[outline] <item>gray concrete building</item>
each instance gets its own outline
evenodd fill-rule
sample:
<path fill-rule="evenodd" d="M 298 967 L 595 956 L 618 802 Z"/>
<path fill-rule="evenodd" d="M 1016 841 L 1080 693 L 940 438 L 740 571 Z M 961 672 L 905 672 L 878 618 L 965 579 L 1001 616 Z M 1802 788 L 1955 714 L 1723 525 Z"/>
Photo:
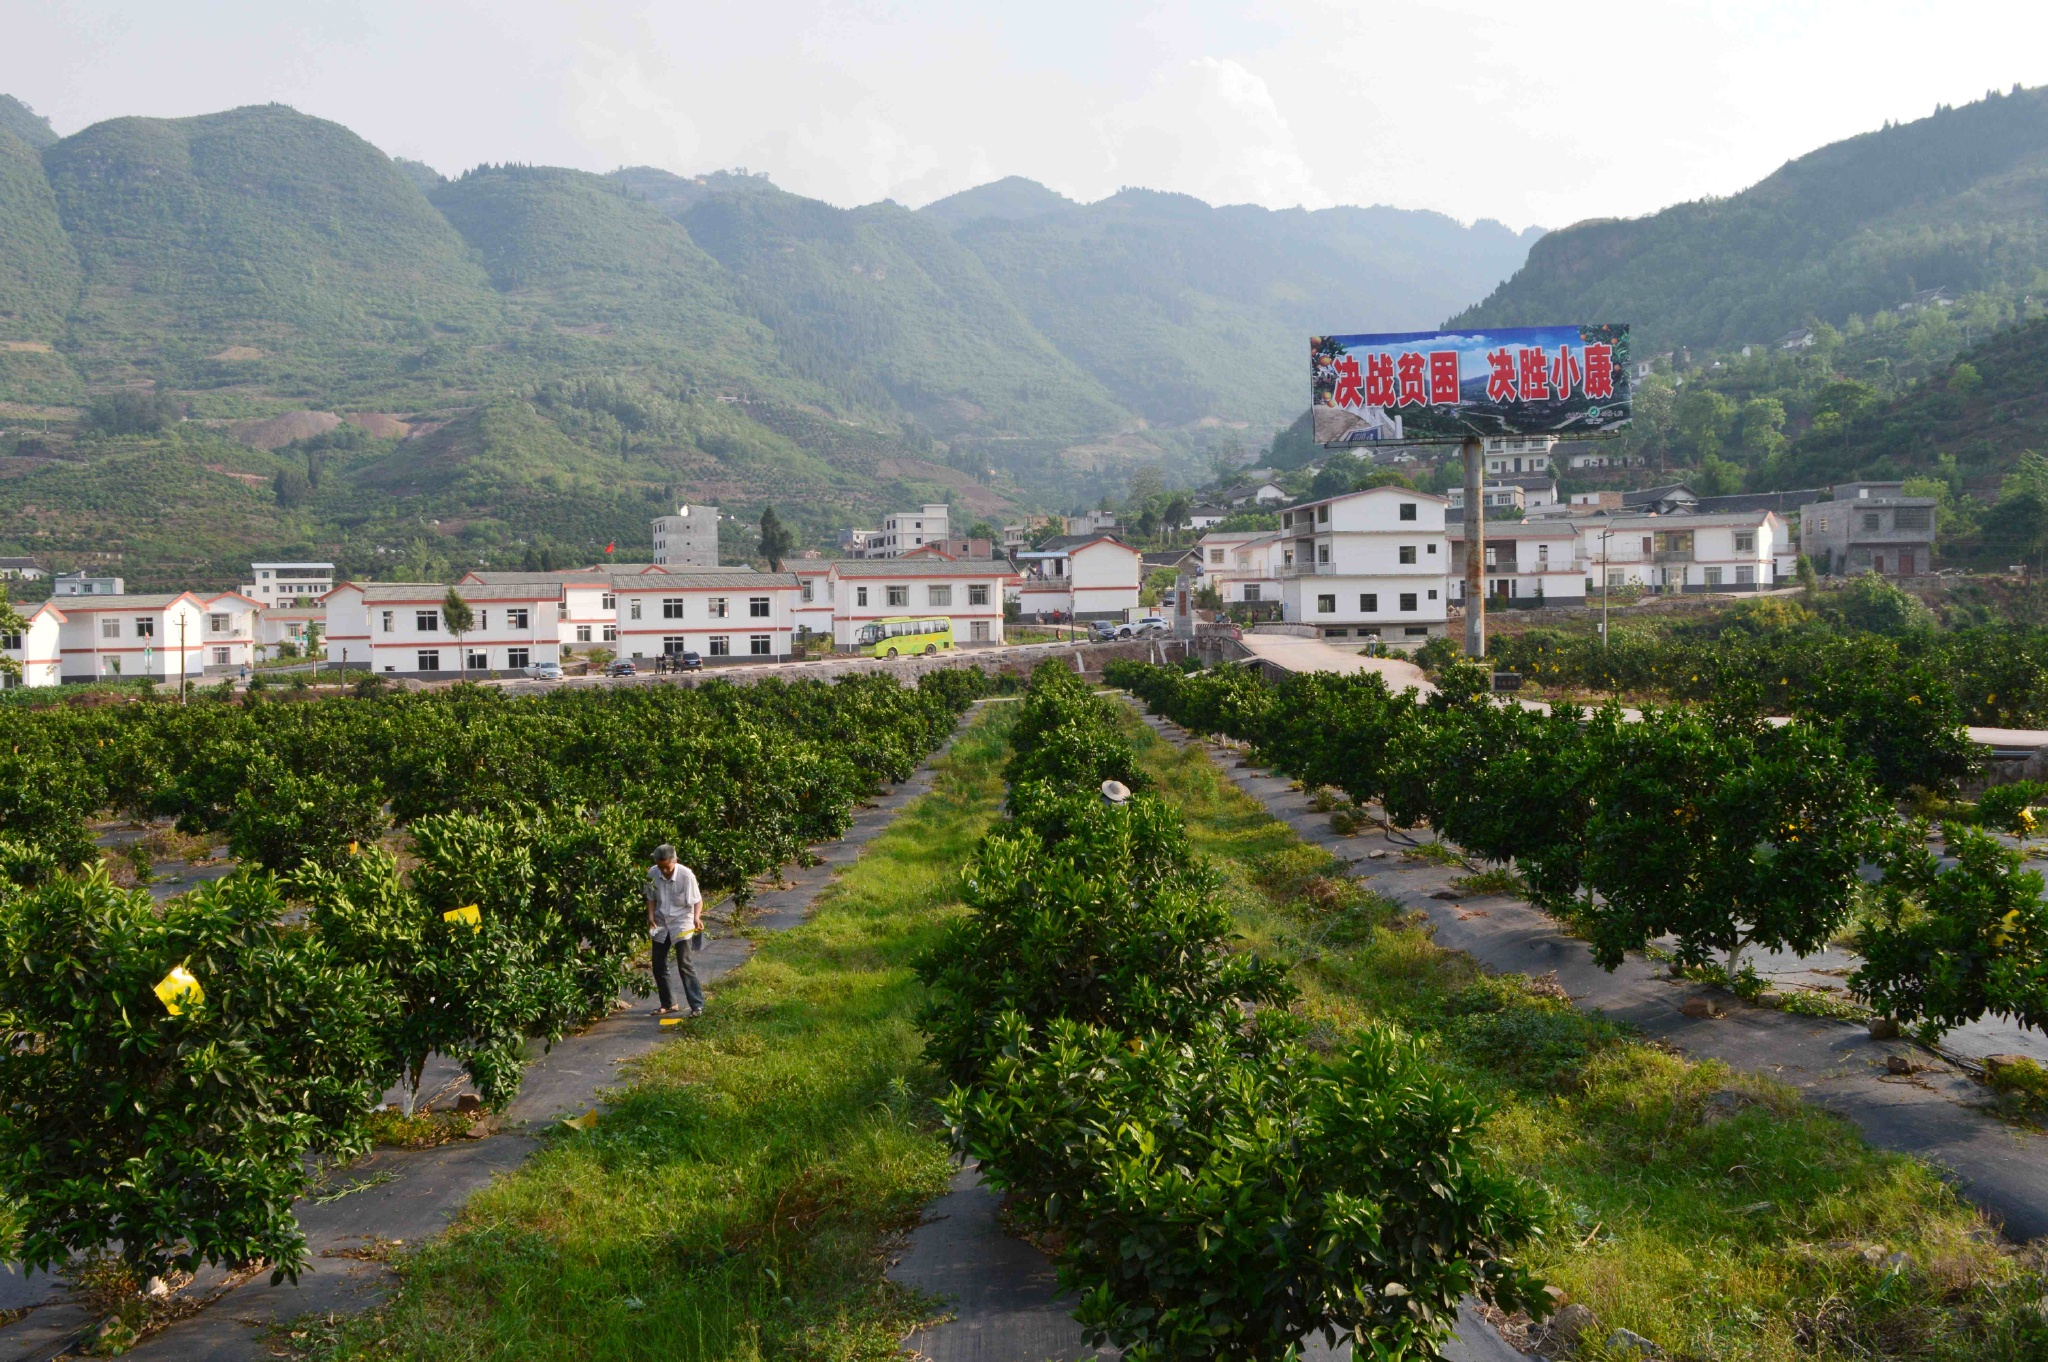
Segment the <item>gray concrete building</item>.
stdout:
<path fill-rule="evenodd" d="M 715 568 L 719 566 L 719 509 L 714 506 L 682 505 L 676 515 L 657 518 L 652 523 L 653 547 L 652 562 L 657 565 L 674 567 Z"/>
<path fill-rule="evenodd" d="M 1801 507 L 1801 549 L 1818 571 L 1835 576 L 1854 576 L 1869 572 L 1892 577 L 1910 577 L 1931 572 L 1939 502 L 1933 497 L 1905 497 L 1902 482 L 1859 482 L 1834 485 L 1831 500 L 1813 502 Z"/>

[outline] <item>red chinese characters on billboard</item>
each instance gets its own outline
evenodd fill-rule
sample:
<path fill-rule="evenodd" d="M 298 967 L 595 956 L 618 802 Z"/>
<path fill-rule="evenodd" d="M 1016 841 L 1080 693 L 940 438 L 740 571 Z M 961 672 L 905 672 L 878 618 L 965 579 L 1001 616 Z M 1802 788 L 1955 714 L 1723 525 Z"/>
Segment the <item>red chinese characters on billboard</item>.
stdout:
<path fill-rule="evenodd" d="M 1580 437 L 1614 433 L 1630 421 L 1632 402 L 1628 326 L 1603 324 L 1311 337 L 1312 414 L 1318 443 L 1339 444 L 1379 441 L 1429 442 L 1518 433 Z"/>

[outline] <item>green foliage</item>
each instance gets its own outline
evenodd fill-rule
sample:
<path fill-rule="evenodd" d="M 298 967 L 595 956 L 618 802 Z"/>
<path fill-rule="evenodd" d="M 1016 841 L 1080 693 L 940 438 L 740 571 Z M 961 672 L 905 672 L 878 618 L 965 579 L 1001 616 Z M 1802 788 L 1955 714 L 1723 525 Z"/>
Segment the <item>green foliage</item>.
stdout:
<path fill-rule="evenodd" d="M 332 869 L 342 865 L 352 846 L 373 844 L 388 827 L 381 794 L 374 784 L 349 783 L 316 770 L 303 774 L 285 769 L 274 759 L 252 764 L 234 795 L 234 811 L 226 821 L 230 847 L 239 862 L 286 874 L 308 863 Z"/>
<path fill-rule="evenodd" d="M 1978 819 L 1986 826 L 2024 837 L 2035 830 L 2036 820 L 2028 811 L 2038 805 L 2048 804 L 2048 783 L 2024 780 L 1989 788 L 1978 797 L 1976 807 Z"/>
<path fill-rule="evenodd" d="M 1034 782 L 1050 782 L 1056 789 L 1099 788 L 1105 781 L 1116 780 L 1135 790 L 1144 784 L 1131 743 L 1121 730 L 1109 705 L 1093 695 L 1090 687 L 1058 658 L 1047 658 L 1034 669 L 1030 690 L 1022 705 L 1012 737 L 1016 752 L 1004 775 L 1015 792 Z"/>
<path fill-rule="evenodd" d="M 386 1004 L 370 970 L 347 962 L 322 938 L 281 924 L 285 906 L 267 877 L 238 876 L 204 885 L 157 910 L 148 893 L 119 891 L 98 871 L 84 878 L 55 880 L 5 901 L 0 1003 L 10 1042 L 0 1053 L 0 1088 L 9 1098 L 0 1119 L 0 1180 L 23 1208 L 22 1262 L 45 1270 L 116 1242 L 139 1278 L 206 1263 L 238 1266 L 268 1259 L 278 1280 L 306 1266 L 306 1246 L 289 1208 L 305 1181 L 305 1155 L 359 1149 L 361 1121 L 378 1097 L 376 1031 Z M 175 965 L 187 969 L 205 994 L 172 1013 L 153 991 Z"/>
<path fill-rule="evenodd" d="M 110 435 L 136 435 L 157 433 L 183 416 L 182 406 L 167 394 L 122 390 L 94 398 L 88 412 L 88 419 L 99 430 Z"/>
<path fill-rule="evenodd" d="M 1877 913 L 1858 938 L 1864 962 L 1851 978 L 1851 988 L 1881 1014 L 1918 1027 L 1930 1039 L 1989 1013 L 2032 1028 L 2048 1023 L 2048 905 L 2042 901 L 2043 876 L 2023 866 L 2023 857 L 1983 832 L 1961 827 L 1943 829 L 1952 864 L 1946 867 L 1927 849 L 1924 823 L 1902 827 L 1885 847 Z"/>
<path fill-rule="evenodd" d="M 783 561 L 795 546 L 794 539 L 770 505 L 764 508 L 760 521 L 759 542 L 759 553 L 768 560 L 770 571 L 782 571 Z"/>

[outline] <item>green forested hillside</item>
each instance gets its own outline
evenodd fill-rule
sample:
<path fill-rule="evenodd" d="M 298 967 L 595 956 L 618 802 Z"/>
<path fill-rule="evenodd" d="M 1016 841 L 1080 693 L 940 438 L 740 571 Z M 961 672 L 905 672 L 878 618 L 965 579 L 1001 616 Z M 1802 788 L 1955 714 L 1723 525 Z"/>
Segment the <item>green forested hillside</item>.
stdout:
<path fill-rule="evenodd" d="M 269 394 L 318 396 L 323 403 L 420 398 L 473 385 L 488 372 L 476 344 L 501 328 L 499 300 L 459 236 L 389 158 L 342 127 L 273 105 L 180 120 L 125 118 L 95 125 L 48 148 L 43 158 L 63 222 L 85 269 L 85 288 L 72 317 L 68 350 L 86 382 L 97 388 L 142 381 L 195 390 L 260 388 Z"/>
<path fill-rule="evenodd" d="M 79 297 L 79 262 L 59 220 L 55 199 L 34 149 L 13 134 L 0 128 L 0 259 L 0 388 L 31 401 L 75 401 L 83 391 L 55 346 L 64 339 L 67 317 Z"/>
<path fill-rule="evenodd" d="M 1635 326 L 1640 350 L 1772 340 L 1794 327 L 1892 308 L 1922 289 L 2021 293 L 2048 290 L 2048 88 L 2015 90 L 1836 143 L 1797 159 L 1739 195 L 1679 205 L 1641 219 L 1591 221 L 1549 234 L 1532 248 L 1526 265 L 1481 303 L 1452 317 L 1457 325 L 1516 325 L 1576 320 L 1627 321 Z"/>
<path fill-rule="evenodd" d="M 0 94 L 0 132 L 10 133 L 37 151 L 59 140 L 47 117 L 35 114 L 27 105 L 10 95 Z"/>

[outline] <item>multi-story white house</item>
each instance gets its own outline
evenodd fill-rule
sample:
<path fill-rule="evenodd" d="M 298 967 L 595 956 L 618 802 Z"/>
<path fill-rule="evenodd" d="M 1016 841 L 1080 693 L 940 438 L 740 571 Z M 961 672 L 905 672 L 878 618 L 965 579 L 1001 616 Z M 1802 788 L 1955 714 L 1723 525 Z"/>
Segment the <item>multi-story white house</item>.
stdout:
<path fill-rule="evenodd" d="M 1278 531 L 1243 531 L 1239 532 L 1211 532 L 1198 541 L 1198 590 L 1214 589 L 1225 604 L 1277 602 L 1280 597 L 1278 563 L 1281 550 Z"/>
<path fill-rule="evenodd" d="M 209 674 L 249 667 L 257 660 L 256 647 L 263 607 L 259 602 L 239 592 L 228 592 L 204 598 L 206 612 L 204 636 L 200 641 L 204 649 L 202 668 Z"/>
<path fill-rule="evenodd" d="M 1451 557 L 1445 530 L 1445 497 L 1398 487 L 1377 487 L 1296 506 L 1282 513 L 1279 572 L 1283 619 L 1320 627 L 1325 637 L 1376 637 L 1392 645 L 1413 646 L 1444 633 L 1447 617 L 1447 577 Z"/>
<path fill-rule="evenodd" d="M 950 511 L 946 504 L 925 504 L 916 510 L 893 513 L 883 518 L 881 530 L 867 539 L 860 551 L 862 559 L 893 558 L 930 542 L 944 540 L 950 537 Z"/>
<path fill-rule="evenodd" d="M 439 584 L 359 583 L 344 581 L 327 594 L 327 659 L 332 664 L 396 675 L 448 680 L 459 675 L 521 670 L 532 663 L 559 661 L 561 584 L 553 582 L 460 585 L 455 589 L 475 618 L 472 630 L 459 637 L 449 630 L 442 607 L 450 587 Z"/>
<path fill-rule="evenodd" d="M 1490 437 L 1484 441 L 1485 472 L 1490 476 L 1496 477 L 1549 472 L 1552 466 L 1552 450 L 1558 439 L 1554 435 Z"/>
<path fill-rule="evenodd" d="M 677 573 L 615 574 L 611 584 L 615 602 L 616 652 L 623 658 L 642 661 L 694 651 L 705 663 L 773 661 L 790 655 L 800 583 L 794 574 L 730 570 Z"/>
<path fill-rule="evenodd" d="M 15 662 L 21 669 L 18 677 L 0 670 L 0 688 L 55 686 L 63 681 L 61 645 L 62 628 L 68 619 L 54 602 L 46 601 L 22 613 L 27 625 L 26 631 L 14 634 L 0 634 L 0 654 Z"/>
<path fill-rule="evenodd" d="M 1019 582 L 1019 574 L 1006 559 L 951 561 L 931 556 L 907 559 L 842 561 L 832 563 L 825 583 L 835 644 L 842 649 L 855 647 L 861 626 L 878 620 L 907 617 L 945 617 L 951 619 L 955 644 L 1002 643 L 1006 591 Z"/>
<path fill-rule="evenodd" d="M 82 595 L 61 601 L 60 674 L 65 682 L 86 682 L 116 678 L 174 679 L 181 675 L 203 677 L 208 665 L 208 601 L 188 592 L 150 595 Z"/>
<path fill-rule="evenodd" d="M 1020 552 L 1014 556 L 1023 574 L 1017 589 L 1021 615 L 1027 618 L 1065 616 L 1086 620 L 1123 620 L 1131 618 L 1139 603 L 1143 566 L 1141 552 L 1110 535 L 1094 534 L 1051 539 L 1040 550 Z"/>
<path fill-rule="evenodd" d="M 1567 519 L 1490 523 L 1485 526 L 1485 588 L 1490 604 L 1531 607 L 1541 605 L 1579 605 L 1585 603 L 1586 580 L 1578 555 L 1580 544 L 1579 527 Z M 1450 599 L 1463 602 L 1467 556 L 1466 525 L 1453 526 Z"/>
<path fill-rule="evenodd" d="M 456 583 L 459 592 L 471 586 L 521 586 L 544 587 L 551 583 L 560 587 L 562 595 L 556 609 L 560 645 L 578 653 L 614 645 L 616 614 L 612 583 L 619 570 L 600 566 L 548 572 L 499 571 L 470 571 Z M 641 573 L 662 573 L 665 569 L 657 565 L 640 568 Z"/>
<path fill-rule="evenodd" d="M 1673 594 L 1753 591 L 1770 587 L 1775 581 L 1775 563 L 1790 538 L 1787 522 L 1773 510 L 1722 513 L 1594 517 L 1578 520 L 1580 564 L 1593 592 L 1604 580 L 1611 589 L 1637 585 Z"/>
<path fill-rule="evenodd" d="M 241 594 L 266 606 L 316 601 L 334 587 L 336 566 L 330 562 L 257 562 L 252 564 L 253 582 L 240 586 Z"/>

